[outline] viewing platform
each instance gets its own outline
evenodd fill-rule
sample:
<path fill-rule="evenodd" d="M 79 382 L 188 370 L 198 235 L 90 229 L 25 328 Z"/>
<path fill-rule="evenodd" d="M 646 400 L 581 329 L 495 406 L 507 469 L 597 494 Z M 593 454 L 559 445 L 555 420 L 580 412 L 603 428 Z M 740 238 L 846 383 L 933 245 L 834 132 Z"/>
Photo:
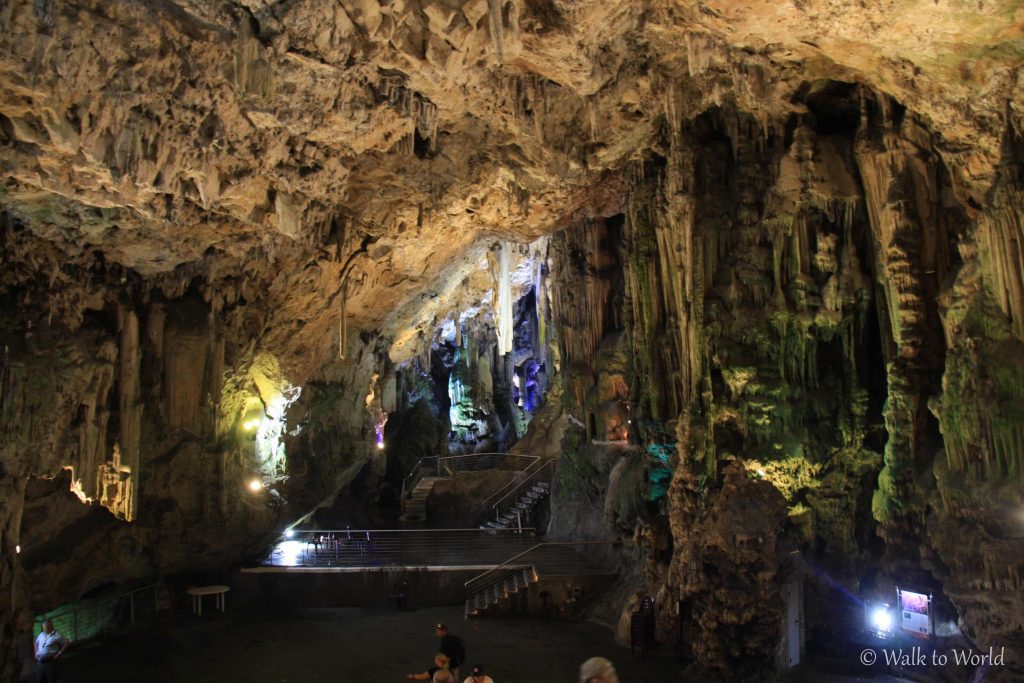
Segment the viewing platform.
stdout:
<path fill-rule="evenodd" d="M 483 570 L 497 566 L 509 558 L 536 545 L 537 539 L 533 528 L 499 529 L 476 529 L 406 529 L 384 530 L 371 529 L 313 530 L 294 531 L 294 537 L 281 540 L 259 565 L 242 569 L 246 573 L 289 572 L 361 572 L 399 568 L 426 571 Z"/>

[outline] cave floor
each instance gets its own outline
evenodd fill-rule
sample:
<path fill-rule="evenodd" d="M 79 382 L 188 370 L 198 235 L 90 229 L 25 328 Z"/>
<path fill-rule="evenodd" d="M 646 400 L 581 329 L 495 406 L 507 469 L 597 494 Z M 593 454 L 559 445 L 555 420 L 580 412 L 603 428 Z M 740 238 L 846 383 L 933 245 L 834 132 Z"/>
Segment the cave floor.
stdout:
<path fill-rule="evenodd" d="M 431 664 L 436 642 L 432 626 L 441 620 L 467 642 L 469 665 L 482 662 L 496 683 L 569 683 L 577 680 L 578 664 L 592 656 L 605 656 L 616 664 L 622 683 L 649 683 L 703 681 L 708 679 L 685 676 L 679 658 L 663 656 L 631 657 L 629 649 L 615 644 L 606 628 L 590 623 L 556 621 L 484 619 L 465 621 L 459 607 L 439 607 L 399 613 L 353 609 L 309 609 L 283 615 L 231 614 L 197 618 L 187 615 L 100 643 L 82 644 L 62 664 L 61 683 L 213 682 L 280 683 L 315 681 L 360 681 L 382 683 L 405 681 L 405 674 L 423 672 Z M 821 669 L 799 669 L 781 679 L 789 683 L 816 682 L 895 681 L 887 676 L 861 677 L 829 673 Z"/>

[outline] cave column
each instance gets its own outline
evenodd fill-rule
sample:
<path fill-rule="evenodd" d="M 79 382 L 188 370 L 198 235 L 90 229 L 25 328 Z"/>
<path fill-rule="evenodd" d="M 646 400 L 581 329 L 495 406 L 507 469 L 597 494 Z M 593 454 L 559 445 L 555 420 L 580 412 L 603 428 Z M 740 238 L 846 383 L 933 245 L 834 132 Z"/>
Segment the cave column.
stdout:
<path fill-rule="evenodd" d="M 114 512 L 131 522 L 137 516 L 139 480 L 141 429 L 143 405 L 141 400 L 139 324 L 137 314 L 130 308 L 122 306 L 119 310 L 120 341 L 118 373 L 120 430 L 120 463 L 115 462 L 114 466 L 126 478 L 121 500 L 117 502 Z"/>
<path fill-rule="evenodd" d="M 925 271 L 935 272 L 935 250 L 926 248 L 926 227 L 921 223 L 915 195 L 935 195 L 927 186 L 929 177 L 924 161 L 912 156 L 916 149 L 908 149 L 895 133 L 885 130 L 879 139 L 864 133 L 856 139 L 854 155 L 861 175 L 872 235 L 874 239 L 877 277 L 884 295 L 884 311 L 879 312 L 887 319 L 890 337 L 885 345 L 890 351 L 887 365 L 888 395 L 884 410 L 888 439 L 873 508 L 886 540 L 913 546 L 922 520 L 917 517 L 921 512 L 914 480 L 914 465 L 916 456 L 931 457 L 923 452 L 928 395 L 933 392 L 938 370 L 932 366 L 936 360 L 941 363 L 942 334 L 935 334 L 934 292 L 925 279 Z"/>

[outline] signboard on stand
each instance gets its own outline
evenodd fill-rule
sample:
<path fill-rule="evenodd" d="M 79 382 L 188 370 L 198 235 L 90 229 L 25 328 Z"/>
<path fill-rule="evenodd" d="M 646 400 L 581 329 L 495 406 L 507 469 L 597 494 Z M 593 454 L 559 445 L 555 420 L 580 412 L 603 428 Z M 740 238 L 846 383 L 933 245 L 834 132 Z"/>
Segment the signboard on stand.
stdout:
<path fill-rule="evenodd" d="M 899 624 L 901 629 L 909 634 L 922 638 L 929 638 L 933 633 L 931 625 L 931 599 L 930 595 L 897 588 L 900 612 Z"/>

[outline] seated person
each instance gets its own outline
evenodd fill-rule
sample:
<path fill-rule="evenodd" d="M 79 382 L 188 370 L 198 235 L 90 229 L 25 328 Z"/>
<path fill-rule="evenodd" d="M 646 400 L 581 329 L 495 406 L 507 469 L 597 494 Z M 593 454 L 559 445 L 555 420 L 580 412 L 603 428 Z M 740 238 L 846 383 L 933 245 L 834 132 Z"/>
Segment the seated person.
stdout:
<path fill-rule="evenodd" d="M 464 683 L 494 683 L 493 679 L 485 674 L 484 668 L 482 664 L 476 664 L 471 670 L 470 675 L 465 679 Z"/>
<path fill-rule="evenodd" d="M 439 652 L 435 655 L 434 666 L 429 668 L 427 671 L 417 674 L 409 674 L 405 677 L 409 680 L 420 680 L 433 681 L 437 672 L 449 670 L 450 660 L 445 654 Z"/>

